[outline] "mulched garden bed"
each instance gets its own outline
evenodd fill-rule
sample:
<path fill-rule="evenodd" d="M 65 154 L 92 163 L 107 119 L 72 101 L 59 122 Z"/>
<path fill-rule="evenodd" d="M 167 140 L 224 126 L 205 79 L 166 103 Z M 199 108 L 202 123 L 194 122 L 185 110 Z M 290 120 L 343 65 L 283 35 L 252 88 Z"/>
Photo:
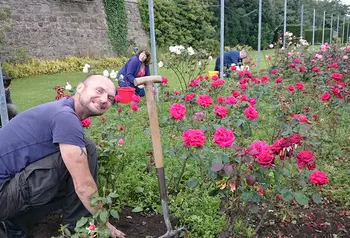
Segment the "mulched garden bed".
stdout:
<path fill-rule="evenodd" d="M 293 213 L 295 218 L 282 222 L 273 207 L 269 212 L 265 221 L 258 233 L 258 237 L 281 238 L 289 238 L 293 237 L 298 238 L 331 238 L 350 237 L 350 210 L 343 209 L 333 202 L 320 207 L 312 206 L 308 209 L 300 208 L 295 208 Z M 158 237 L 166 232 L 166 229 L 161 215 L 152 216 L 148 216 L 137 213 L 133 213 L 130 208 L 124 208 L 120 215 L 120 219 L 116 224 L 117 228 L 124 232 L 128 238 L 145 238 Z M 59 224 L 63 223 L 60 213 L 57 212 L 52 214 L 34 228 L 29 238 L 48 238 L 58 235 Z M 241 237 L 243 236 L 235 235 L 233 237 Z"/>

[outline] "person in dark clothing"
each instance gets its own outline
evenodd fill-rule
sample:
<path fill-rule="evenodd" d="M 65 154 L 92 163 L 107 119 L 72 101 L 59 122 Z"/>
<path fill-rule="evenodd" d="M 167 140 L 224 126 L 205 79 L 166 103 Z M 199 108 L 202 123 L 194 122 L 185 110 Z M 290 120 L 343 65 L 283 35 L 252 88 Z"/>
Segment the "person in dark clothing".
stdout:
<path fill-rule="evenodd" d="M 110 107 L 114 101 L 115 91 L 114 83 L 108 78 L 101 75 L 90 75 L 83 82 L 79 83 L 74 96 L 47 103 L 34 107 L 19 114 L 0 129 L 0 238 L 25 238 L 32 225 L 33 225 L 53 211 L 63 209 L 63 223 L 68 225 L 68 229 L 72 231 L 81 217 L 96 213 L 101 208 L 101 204 L 91 208 L 91 198 L 97 191 L 97 156 L 96 145 L 91 141 L 85 139 L 81 121 L 87 118 L 104 114 Z M 107 226 L 111 232 L 112 237 L 125 238 L 124 234 L 107 221 Z"/>
<path fill-rule="evenodd" d="M 9 87 L 11 83 L 11 80 L 6 73 L 3 72 L 3 80 L 4 84 L 6 101 L 8 114 L 8 119 L 10 120 L 16 116 L 18 114 L 16 106 L 13 102 L 11 96 L 10 88 Z M 1 116 L 0 119 L 0 127 L 2 126 L 1 121 Z"/>
<path fill-rule="evenodd" d="M 139 95 L 140 96 L 145 96 L 145 92 L 144 88 L 135 86 L 134 83 L 135 78 L 147 76 L 150 76 L 150 72 L 149 65 L 151 57 L 149 52 L 145 50 L 141 50 L 134 56 L 130 58 L 118 73 L 117 77 L 118 79 L 118 85 L 121 87 L 130 87 L 135 88 L 135 94 Z"/>
<path fill-rule="evenodd" d="M 243 63 L 243 59 L 247 58 L 248 56 L 248 52 L 245 50 L 233 50 L 224 53 L 224 64 L 223 62 L 224 70 L 226 67 L 226 69 L 230 67 L 233 63 L 234 64 L 238 67 L 239 63 Z M 216 58 L 216 61 L 214 70 L 216 71 L 220 71 L 220 56 Z"/>

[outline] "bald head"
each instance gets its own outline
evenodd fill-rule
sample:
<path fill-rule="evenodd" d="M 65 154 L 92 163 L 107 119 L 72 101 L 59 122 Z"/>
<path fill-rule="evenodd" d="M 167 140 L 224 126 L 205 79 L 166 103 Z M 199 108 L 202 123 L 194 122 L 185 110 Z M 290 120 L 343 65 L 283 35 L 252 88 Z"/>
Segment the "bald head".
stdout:
<path fill-rule="evenodd" d="M 112 105 L 114 101 L 115 91 L 115 86 L 111 79 L 102 75 L 89 75 L 77 86 L 75 98 L 78 103 L 77 106 L 84 116 L 92 116 L 101 115 L 108 110 L 108 108 Z"/>

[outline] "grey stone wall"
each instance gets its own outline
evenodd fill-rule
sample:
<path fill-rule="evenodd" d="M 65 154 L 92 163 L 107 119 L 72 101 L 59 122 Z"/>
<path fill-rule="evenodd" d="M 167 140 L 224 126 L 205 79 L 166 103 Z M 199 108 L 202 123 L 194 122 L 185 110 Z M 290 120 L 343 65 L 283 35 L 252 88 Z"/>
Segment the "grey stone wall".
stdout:
<path fill-rule="evenodd" d="M 14 29 L 6 35 L 6 41 L 4 47 L 4 52 L 1 53 L 1 58 L 6 58 L 14 49 L 23 49 L 27 50 L 30 56 L 47 59 L 68 56 L 99 56 L 111 54 L 111 49 L 108 37 L 107 23 L 104 9 L 103 0 L 0 0 L 0 7 L 9 7 L 12 11 L 12 20 L 15 25 Z M 147 36 L 143 29 L 138 9 L 136 0 L 126 0 L 126 7 L 128 15 L 128 28 L 129 40 L 135 42 L 137 46 L 142 46 L 147 45 Z"/>
<path fill-rule="evenodd" d="M 125 0 L 127 16 L 128 24 L 128 39 L 131 44 L 139 47 L 140 48 L 147 48 L 149 39 L 148 35 L 145 30 L 142 23 L 140 13 L 137 4 L 137 0 Z"/>

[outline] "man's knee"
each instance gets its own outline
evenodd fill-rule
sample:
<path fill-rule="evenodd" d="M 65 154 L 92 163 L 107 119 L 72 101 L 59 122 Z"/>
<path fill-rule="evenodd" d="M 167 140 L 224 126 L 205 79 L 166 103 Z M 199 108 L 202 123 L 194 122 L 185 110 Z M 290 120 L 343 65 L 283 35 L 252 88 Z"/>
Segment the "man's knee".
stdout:
<path fill-rule="evenodd" d="M 18 113 L 17 108 L 15 104 L 9 103 L 11 104 L 7 104 L 8 116 L 9 120 L 16 116 Z"/>

